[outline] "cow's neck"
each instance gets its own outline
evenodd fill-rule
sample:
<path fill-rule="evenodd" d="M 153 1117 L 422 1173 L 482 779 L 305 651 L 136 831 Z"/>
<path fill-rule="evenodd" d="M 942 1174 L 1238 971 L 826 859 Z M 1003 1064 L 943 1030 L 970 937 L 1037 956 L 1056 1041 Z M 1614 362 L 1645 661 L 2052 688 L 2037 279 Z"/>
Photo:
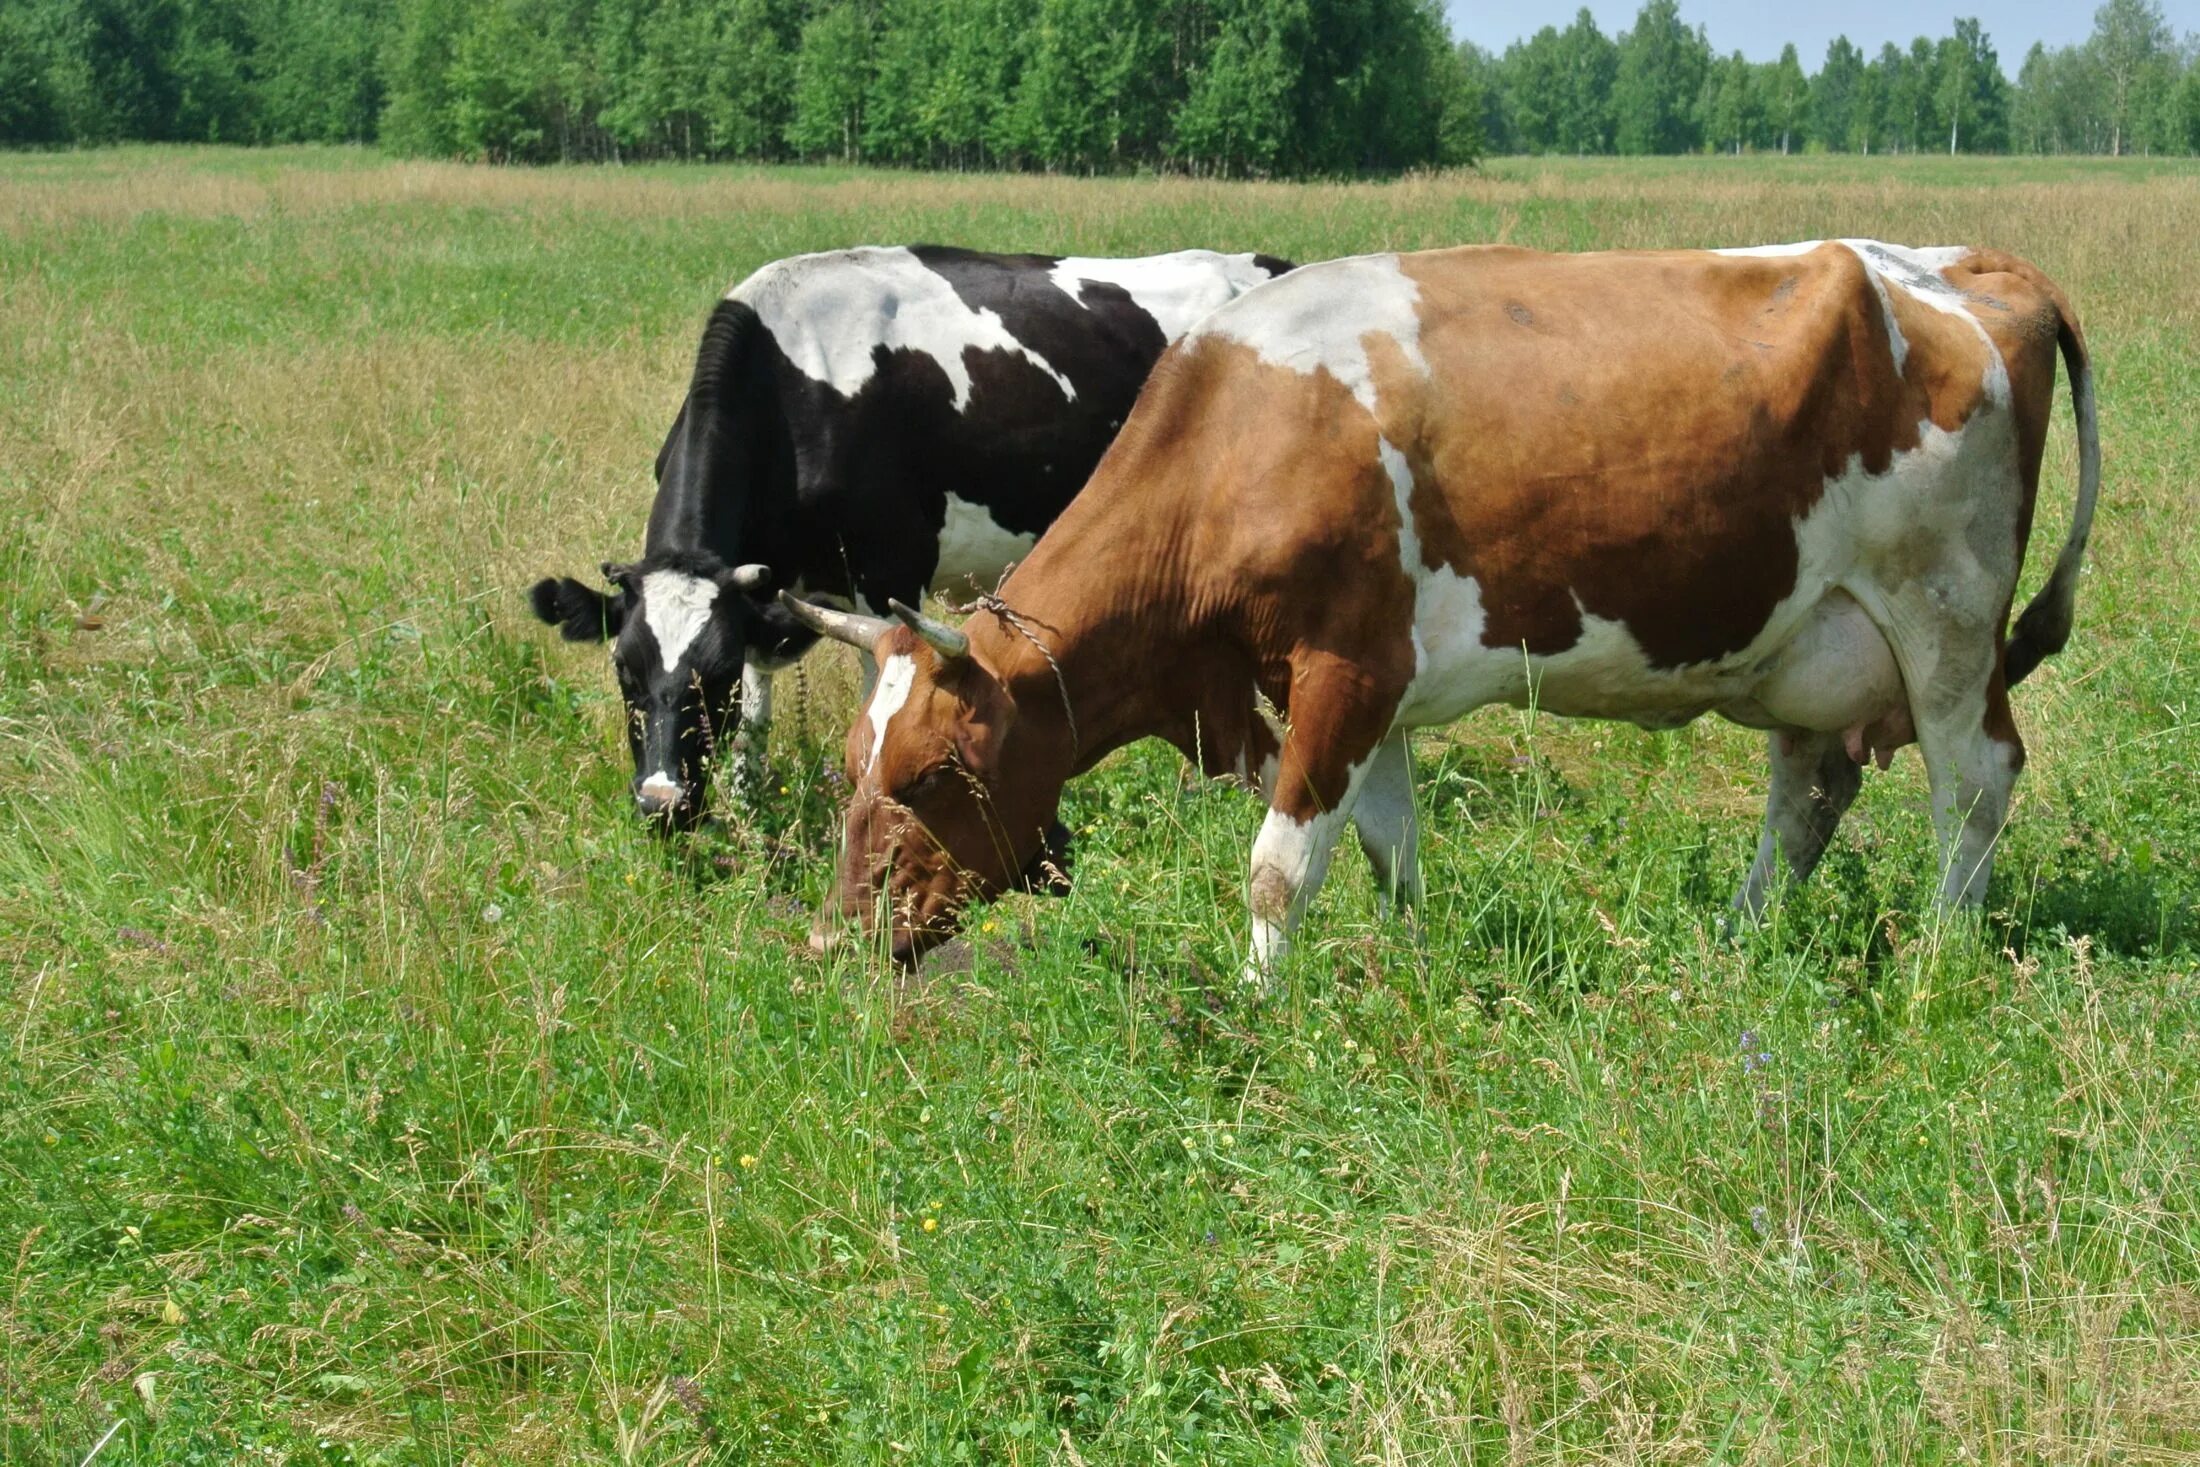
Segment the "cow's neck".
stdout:
<path fill-rule="evenodd" d="M 1001 610 L 973 618 L 972 632 L 984 661 L 999 670 L 1018 706 L 1019 722 L 1035 721 L 1047 741 L 1071 752 L 1064 776 L 1084 771 L 1111 751 L 1147 737 L 1163 737 L 1214 775 L 1261 764 L 1264 728 L 1255 709 L 1256 660 L 1239 632 L 1237 607 L 1202 596 L 1195 568 L 1186 563 L 1184 517 L 1177 504 L 1157 503 L 1150 514 L 1120 505 L 1104 516 L 1072 507 L 1000 591 Z"/>
<path fill-rule="evenodd" d="M 692 400 L 684 409 L 662 463 L 660 486 L 651 513 L 645 545 L 649 553 L 703 551 L 729 565 L 768 558 L 768 547 L 757 546 L 750 521 L 752 466 L 738 436 L 717 421 L 718 408 Z"/>

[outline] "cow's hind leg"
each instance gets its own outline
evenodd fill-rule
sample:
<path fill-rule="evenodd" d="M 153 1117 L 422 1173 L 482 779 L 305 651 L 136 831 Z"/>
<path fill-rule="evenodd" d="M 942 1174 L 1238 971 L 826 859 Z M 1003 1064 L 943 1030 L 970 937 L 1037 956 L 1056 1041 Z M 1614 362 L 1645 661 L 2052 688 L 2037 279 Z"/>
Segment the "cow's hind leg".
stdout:
<path fill-rule="evenodd" d="M 1941 908 L 1974 908 L 1985 900 L 1997 843 L 2005 824 L 2012 788 L 2025 760 L 2024 746 L 2011 718 L 1997 653 L 1985 686 L 1964 697 L 1939 700 L 1929 709 L 1912 708 L 1927 773 L 1941 864 L 1938 898 Z"/>
<path fill-rule="evenodd" d="M 1386 911 L 1394 905 L 1407 911 L 1420 905 L 1424 893 L 1417 852 L 1418 831 L 1407 730 L 1399 729 L 1379 747 L 1365 776 L 1351 815 L 1362 848 L 1373 870 L 1379 902 Z"/>
<path fill-rule="evenodd" d="M 1755 922 L 1762 914 L 1784 861 L 1789 878 L 1799 883 L 1812 873 L 1861 783 L 1861 767 L 1850 758 L 1840 734 L 1781 730 L 1768 735 L 1771 776 L 1764 827 L 1753 864 L 1731 903 L 1742 922 Z"/>
<path fill-rule="evenodd" d="M 1939 904 L 1943 909 L 1976 907 L 1983 902 L 2015 779 L 2024 762 L 2024 747 L 2011 718 L 2002 674 L 1998 616 L 2006 605 L 2005 595 L 1991 607 L 1959 605 L 1955 596 L 1938 602 L 1918 593 L 1895 600 L 1886 629 L 1902 673 L 1910 716 L 1925 764 L 1940 859 Z"/>

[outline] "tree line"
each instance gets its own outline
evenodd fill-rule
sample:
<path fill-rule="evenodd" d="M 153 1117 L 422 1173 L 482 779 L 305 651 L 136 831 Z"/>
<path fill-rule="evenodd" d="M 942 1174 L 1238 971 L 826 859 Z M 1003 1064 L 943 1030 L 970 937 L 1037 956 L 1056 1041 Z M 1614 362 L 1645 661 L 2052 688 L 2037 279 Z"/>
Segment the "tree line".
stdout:
<path fill-rule="evenodd" d="M 1792 43 L 1767 64 L 1714 53 L 1703 30 L 1685 25 L 1674 0 L 1649 0 L 1629 30 L 1608 38 L 1585 7 L 1564 29 L 1550 25 L 1497 56 L 1468 44 L 1459 48 L 1468 88 L 1482 108 L 1476 131 L 1489 151 L 1511 153 L 1643 154 L 1811 150 L 1838 152 L 2192 153 L 2200 150 L 2200 69 L 2191 37 L 2180 44 L 2154 0 L 2106 0 L 2086 42 L 2053 50 L 2035 42 L 2011 84 L 1989 37 L 1977 19 L 1956 19 L 1948 36 L 1885 44 L 1871 57 L 1843 35 L 1832 42 L 1815 73 L 1807 75 Z"/>
<path fill-rule="evenodd" d="M 1978 21 L 1869 56 L 1843 37 L 1809 75 L 1792 45 L 1771 64 L 1718 55 L 1672 0 L 1647 0 L 1630 29 L 1606 37 L 1587 10 L 1495 54 L 1450 42 L 1439 0 L 0 0 L 0 145 L 77 144 L 129 140 L 376 143 L 396 153 L 509 161 L 677 159 L 842 160 L 933 167 L 1119 171 L 1156 168 L 1233 176 L 1341 175 L 1465 163 L 1485 152 L 1666 154 L 1702 151 L 2200 151 L 2200 67 L 2152 0 L 2107 0 L 2086 43 L 2056 50 L 2033 46 L 2012 85 Z"/>

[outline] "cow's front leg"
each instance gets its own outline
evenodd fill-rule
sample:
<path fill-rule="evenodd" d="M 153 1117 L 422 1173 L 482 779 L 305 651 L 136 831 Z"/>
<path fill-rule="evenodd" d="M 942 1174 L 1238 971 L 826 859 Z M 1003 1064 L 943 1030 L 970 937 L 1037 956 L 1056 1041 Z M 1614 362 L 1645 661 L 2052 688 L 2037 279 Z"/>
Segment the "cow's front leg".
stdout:
<path fill-rule="evenodd" d="M 1253 848 L 1247 891 L 1252 935 L 1244 982 L 1264 987 L 1276 973 L 1298 921 L 1321 887 L 1337 840 L 1366 789 L 1388 736 L 1389 709 L 1377 709 L 1361 675 L 1333 668 L 1329 676 L 1303 674 L 1295 680 L 1288 730 L 1269 797 L 1269 809 Z M 1384 787 L 1402 782 L 1410 809 L 1410 777 L 1400 768 Z M 1386 849 L 1399 849 L 1394 828 L 1383 837 Z"/>
<path fill-rule="evenodd" d="M 741 803 L 748 803 L 753 792 L 766 784 L 773 676 L 752 658 L 743 665 L 739 695 L 739 719 L 732 743 L 733 761 L 729 772 L 734 798 Z"/>
<path fill-rule="evenodd" d="M 772 715 L 773 674 L 751 660 L 744 665 L 741 691 L 743 722 L 744 727 L 754 729 L 760 738 L 767 734 Z"/>

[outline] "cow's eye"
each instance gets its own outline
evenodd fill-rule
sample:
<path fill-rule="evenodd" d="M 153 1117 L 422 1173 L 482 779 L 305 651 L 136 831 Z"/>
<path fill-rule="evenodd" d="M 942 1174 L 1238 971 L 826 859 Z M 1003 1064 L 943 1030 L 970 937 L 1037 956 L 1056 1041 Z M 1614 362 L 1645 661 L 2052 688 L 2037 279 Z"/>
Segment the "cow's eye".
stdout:
<path fill-rule="evenodd" d="M 897 799 L 906 802 L 913 797 L 918 797 L 935 792 L 944 787 L 948 778 L 954 771 L 952 765 L 944 763 L 935 766 L 907 782 L 897 792 Z"/>

